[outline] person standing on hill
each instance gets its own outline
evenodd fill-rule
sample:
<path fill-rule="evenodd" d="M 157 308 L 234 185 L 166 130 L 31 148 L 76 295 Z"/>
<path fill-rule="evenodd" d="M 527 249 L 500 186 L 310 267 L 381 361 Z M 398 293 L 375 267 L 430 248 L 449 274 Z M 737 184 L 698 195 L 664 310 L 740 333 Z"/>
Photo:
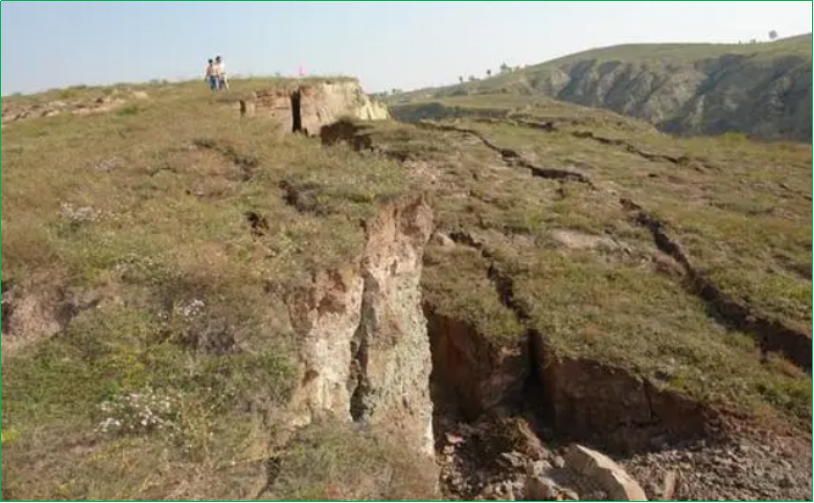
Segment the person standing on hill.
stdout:
<path fill-rule="evenodd" d="M 205 82 L 209 85 L 211 92 L 216 92 L 219 87 L 219 81 L 214 61 L 211 59 L 209 59 L 207 69 L 206 67 Z"/>
<path fill-rule="evenodd" d="M 219 90 L 228 90 L 229 88 L 227 76 L 225 68 L 225 63 L 221 56 L 217 56 L 215 60 L 215 69 L 218 76 L 219 82 Z"/>

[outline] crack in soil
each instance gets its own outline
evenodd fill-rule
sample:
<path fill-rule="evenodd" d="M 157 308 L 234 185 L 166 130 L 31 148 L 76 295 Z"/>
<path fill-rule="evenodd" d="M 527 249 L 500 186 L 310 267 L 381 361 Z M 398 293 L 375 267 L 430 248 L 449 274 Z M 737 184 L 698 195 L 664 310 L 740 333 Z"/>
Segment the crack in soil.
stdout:
<path fill-rule="evenodd" d="M 709 314 L 717 321 L 724 325 L 754 335 L 764 356 L 770 352 L 780 352 L 801 369 L 810 374 L 812 367 L 811 338 L 806 334 L 787 326 L 783 322 L 765 317 L 739 302 L 724 292 L 701 273 L 693 266 L 687 254 L 678 242 L 667 232 L 665 223 L 655 218 L 636 203 L 628 199 L 621 199 L 620 203 L 625 210 L 632 214 L 636 224 L 649 230 L 658 249 L 671 257 L 681 265 L 688 282 L 688 291 L 702 299 L 707 307 Z"/>
<path fill-rule="evenodd" d="M 572 171 L 554 168 L 543 168 L 536 165 L 524 158 L 517 151 L 507 148 L 501 147 L 495 144 L 484 135 L 476 130 L 449 125 L 439 124 L 421 121 L 416 126 L 427 129 L 450 132 L 455 132 L 472 136 L 481 141 L 486 147 L 499 154 L 507 166 L 512 167 L 518 166 L 530 170 L 533 176 L 551 180 L 566 181 L 576 182 L 585 184 L 595 190 L 596 187 L 588 176 Z"/>
<path fill-rule="evenodd" d="M 246 155 L 239 152 L 231 145 L 224 146 L 213 140 L 203 139 L 199 139 L 192 142 L 194 146 L 201 149 L 214 151 L 235 165 L 240 171 L 240 181 L 245 182 L 251 181 L 254 177 L 260 165 L 260 160 L 252 155 Z"/>
<path fill-rule="evenodd" d="M 499 298 L 504 306 L 512 311 L 521 322 L 526 322 L 531 318 L 530 314 L 526 308 L 516 301 L 514 290 L 514 279 L 499 269 L 493 254 L 488 250 L 484 243 L 479 242 L 468 233 L 462 232 L 456 232 L 449 235 L 453 242 L 470 247 L 478 251 L 481 255 L 488 263 L 487 276 L 494 286 Z"/>
<path fill-rule="evenodd" d="M 677 156 L 646 151 L 626 140 L 610 138 L 598 135 L 591 131 L 574 131 L 569 133 L 575 138 L 591 140 L 604 145 L 621 147 L 629 153 L 636 155 L 646 160 L 654 162 L 665 162 L 679 166 L 702 167 L 709 170 L 717 170 L 714 167 L 697 159 L 685 155 Z M 557 127 L 555 122 L 539 122 L 526 119 L 518 119 L 513 122 L 519 125 L 529 128 L 546 132 L 557 132 L 562 131 Z"/>
<path fill-rule="evenodd" d="M 371 392 L 370 382 L 368 376 L 369 350 L 369 335 L 375 328 L 375 315 L 372 304 L 372 297 L 378 293 L 378 286 L 376 281 L 368 271 L 363 271 L 364 285 L 360 319 L 359 324 L 351 342 L 351 355 L 349 389 L 351 394 L 350 405 L 350 412 L 352 419 L 356 422 L 363 422 L 367 420 L 370 409 L 368 399 Z"/>
<path fill-rule="evenodd" d="M 764 357 L 767 352 L 781 352 L 796 365 L 810 374 L 812 366 L 811 337 L 779 321 L 762 316 L 725 293 L 693 267 L 687 254 L 677 241 L 668 234 L 665 223 L 658 220 L 636 203 L 628 199 L 618 201 L 626 211 L 633 214 L 635 223 L 649 230 L 658 249 L 678 262 L 688 280 L 687 291 L 701 299 L 707 307 L 708 314 L 719 323 L 752 334 L 759 344 Z M 423 128 L 469 135 L 481 141 L 485 146 L 499 154 L 508 166 L 521 166 L 531 170 L 536 176 L 563 181 L 576 181 L 597 189 L 589 176 L 565 170 L 539 168 L 526 160 L 516 151 L 498 146 L 480 132 L 467 128 L 421 121 L 416 126 Z M 597 136 L 592 133 L 577 132 L 571 134 L 611 145 L 621 145 L 630 151 L 647 159 L 667 161 L 681 166 L 694 161 L 686 156 L 675 157 L 662 154 L 652 154 L 644 151 L 623 140 L 613 140 Z M 476 243 L 470 236 L 460 233 L 450 237 L 460 243 L 477 248 L 492 264 L 492 258 L 480 243 Z M 505 281 L 496 281 L 496 268 L 492 267 L 492 279 L 502 300 L 509 300 L 504 287 Z M 523 120 L 524 125 L 545 130 L 556 130 L 555 123 L 535 123 Z M 523 313 L 516 310 L 516 306 L 507 305 L 523 320 Z"/>
<path fill-rule="evenodd" d="M 562 438 L 570 438 L 578 442 L 588 440 L 619 452 L 645 452 L 660 448 L 666 441 L 685 442 L 704 437 L 711 441 L 722 438 L 719 417 L 715 411 L 678 392 L 660 388 L 656 383 L 647 378 L 641 378 L 627 370 L 590 359 L 563 357 L 550 348 L 546 336 L 528 325 L 531 316 L 526 306 L 516 300 L 514 279 L 503 272 L 487 246 L 469 233 L 461 232 L 449 235 L 456 244 L 476 249 L 489 264 L 487 274 L 502 302 L 527 327 L 519 343 L 527 359 L 527 376 L 517 403 L 507 404 L 521 411 L 531 412 L 547 421 Z"/>
<path fill-rule="evenodd" d="M 780 352 L 801 369 L 810 374 L 812 367 L 811 338 L 806 334 L 790 327 L 778 320 L 772 320 L 760 315 L 728 295 L 693 267 L 687 254 L 677 241 L 667 233 L 665 223 L 658 220 L 636 203 L 628 199 L 618 201 L 625 210 L 635 214 L 634 220 L 636 224 L 649 230 L 658 249 L 671 257 L 679 263 L 689 281 L 687 291 L 704 301 L 709 315 L 718 322 L 753 335 L 759 345 L 764 358 L 768 352 Z M 472 135 L 494 151 L 499 152 L 508 165 L 512 160 L 526 168 L 528 163 L 515 151 L 501 148 L 493 143 L 481 133 L 470 129 L 422 122 L 419 126 Z M 626 146 L 628 150 L 651 160 L 664 160 L 683 165 L 691 160 L 686 157 L 674 157 L 658 154 L 649 154 L 621 140 L 608 140 L 591 134 L 586 137 L 599 141 Z M 490 267 L 490 276 L 503 300 L 510 300 L 502 286 L 506 283 L 505 278 L 493 277 L 496 270 L 493 263 Z M 594 188 L 595 184 L 586 176 L 578 175 L 580 181 Z M 561 179 L 573 173 L 556 170 L 555 178 Z M 506 304 L 520 319 L 524 318 L 515 305 Z M 483 248 L 469 238 L 470 242 L 484 254 Z M 541 127 L 548 128 L 548 122 Z"/>

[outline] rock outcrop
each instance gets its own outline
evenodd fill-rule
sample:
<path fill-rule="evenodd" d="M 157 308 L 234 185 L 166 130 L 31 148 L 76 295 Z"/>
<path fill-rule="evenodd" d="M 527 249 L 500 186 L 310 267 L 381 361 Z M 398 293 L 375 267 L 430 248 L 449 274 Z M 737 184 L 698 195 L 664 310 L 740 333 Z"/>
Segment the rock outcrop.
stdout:
<path fill-rule="evenodd" d="M 320 415 L 328 414 L 349 421 L 372 425 L 395 434 L 429 455 L 433 454 L 432 407 L 429 386 L 431 359 L 425 319 L 421 309 L 420 281 L 424 248 L 432 232 L 432 212 L 422 198 L 410 198 L 389 203 L 375 219 L 366 225 L 367 242 L 363 256 L 343 270 L 327 272 L 316 276 L 310 285 L 288 299 L 290 315 L 301 346 L 300 386 L 295 393 L 293 405 L 300 425 L 309 423 Z"/>
<path fill-rule="evenodd" d="M 579 445 L 569 447 L 565 455 L 566 462 L 570 468 L 595 481 L 606 491 L 613 501 L 649 501 L 644 491 L 641 487 L 625 470 L 604 454 Z"/>
<path fill-rule="evenodd" d="M 386 105 L 372 99 L 364 93 L 359 84 L 353 80 L 334 81 L 296 84 L 257 92 L 249 99 L 241 101 L 241 112 L 245 115 L 254 115 L 271 119 L 278 123 L 282 132 L 301 132 L 318 135 L 322 127 L 333 123 L 342 118 L 351 118 L 369 121 L 390 119 Z"/>

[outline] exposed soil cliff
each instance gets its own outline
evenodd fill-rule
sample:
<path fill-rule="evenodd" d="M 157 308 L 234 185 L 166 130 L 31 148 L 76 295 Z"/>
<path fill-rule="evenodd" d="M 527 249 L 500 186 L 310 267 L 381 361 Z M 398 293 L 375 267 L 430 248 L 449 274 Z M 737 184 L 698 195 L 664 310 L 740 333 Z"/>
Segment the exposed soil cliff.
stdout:
<path fill-rule="evenodd" d="M 387 107 L 367 96 L 356 81 L 340 81 L 334 82 L 309 83 L 258 91 L 248 99 L 241 101 L 241 112 L 245 115 L 255 115 L 272 119 L 279 123 L 282 131 L 303 132 L 307 134 L 318 134 L 323 126 L 330 124 L 343 117 L 354 118 L 362 120 L 385 120 L 390 118 Z"/>
<path fill-rule="evenodd" d="M 389 204 L 366 228 L 367 242 L 364 256 L 346 269 L 318 275 L 309 286 L 287 300 L 295 332 L 302 338 L 300 386 L 295 393 L 294 404 L 300 415 L 300 425 L 327 413 L 348 420 L 379 426 L 394 433 L 428 454 L 433 453 L 432 405 L 429 393 L 431 358 L 425 318 L 421 310 L 420 284 L 423 250 L 432 229 L 432 213 L 422 198 L 415 198 Z"/>

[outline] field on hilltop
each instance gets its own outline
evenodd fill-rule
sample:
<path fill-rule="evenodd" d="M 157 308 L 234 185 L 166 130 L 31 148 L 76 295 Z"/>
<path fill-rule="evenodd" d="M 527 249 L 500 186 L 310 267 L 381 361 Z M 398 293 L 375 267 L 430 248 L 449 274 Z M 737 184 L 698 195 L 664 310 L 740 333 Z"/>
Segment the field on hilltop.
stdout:
<path fill-rule="evenodd" d="M 395 95 L 387 98 L 392 106 L 469 95 L 516 95 L 529 98 L 548 97 L 578 104 L 603 108 L 648 121 L 665 131 L 689 135 L 739 132 L 770 139 L 811 140 L 812 37 L 808 34 L 767 43 L 717 44 L 632 44 L 589 50 L 543 63 L 498 73 L 494 68 L 494 76 L 435 89 L 424 89 Z"/>
<path fill-rule="evenodd" d="M 532 499 L 526 468 L 560 459 L 560 448 L 577 441 L 606 451 L 640 481 L 651 500 L 661 497 L 661 480 L 680 472 L 676 500 L 803 499 L 811 495 L 812 149 L 807 143 L 753 143 L 743 134 L 678 139 L 632 117 L 546 98 L 537 76 L 556 72 L 546 65 L 444 90 L 391 107 L 398 121 L 341 118 L 304 134 L 287 134 L 289 123 L 275 123 L 279 107 L 299 107 L 300 91 L 339 82 L 348 96 L 362 96 L 355 80 L 234 80 L 231 93 L 213 96 L 199 83 L 78 88 L 3 99 L 2 187 L 2 499 L 470 500 Z M 649 65 L 653 50 L 629 47 L 591 53 L 591 59 Z M 566 465 L 557 497 L 612 498 L 574 478 Z M 739 47 L 747 66 L 808 41 Z M 700 64 L 697 55 L 683 48 L 676 57 Z M 579 66 L 585 55 L 550 63 Z M 310 106 L 323 117 L 317 91 Z M 280 97 L 262 107 L 257 95 Z"/>

